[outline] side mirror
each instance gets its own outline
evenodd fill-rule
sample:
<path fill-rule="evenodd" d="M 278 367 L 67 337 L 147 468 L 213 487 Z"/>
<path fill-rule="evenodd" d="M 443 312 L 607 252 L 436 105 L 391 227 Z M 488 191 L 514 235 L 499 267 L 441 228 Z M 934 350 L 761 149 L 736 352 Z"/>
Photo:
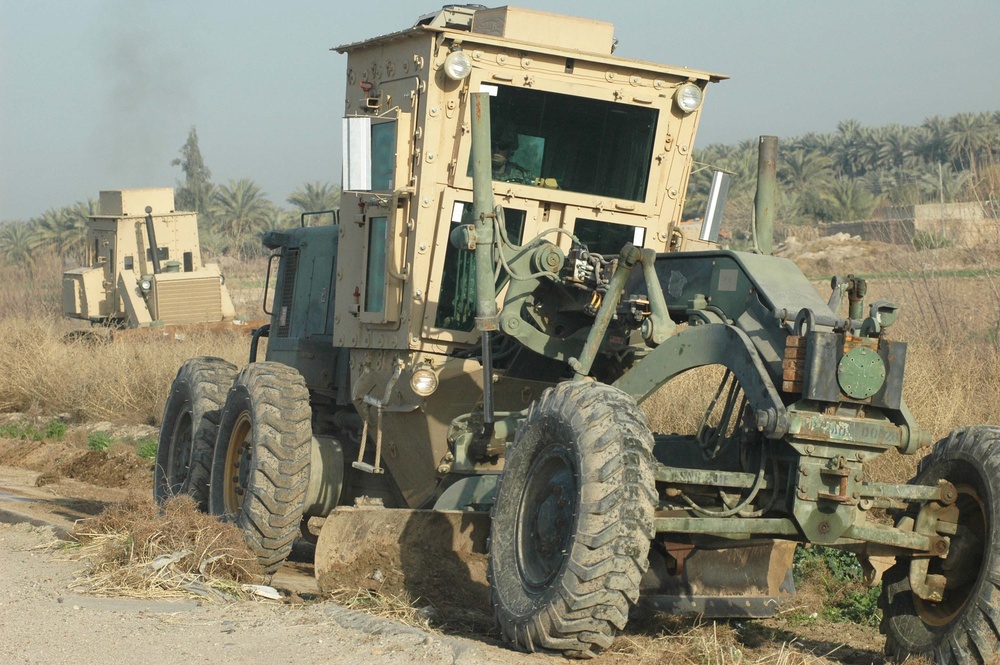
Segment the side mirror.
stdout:
<path fill-rule="evenodd" d="M 729 174 L 717 170 L 713 176 L 706 210 L 700 234 L 700 241 L 718 242 L 719 235 L 731 178 Z"/>
<path fill-rule="evenodd" d="M 371 128 L 372 123 L 370 117 L 345 117 L 343 121 L 342 132 L 343 144 L 343 190 L 366 191 L 371 189 L 371 169 L 372 161 Z"/>

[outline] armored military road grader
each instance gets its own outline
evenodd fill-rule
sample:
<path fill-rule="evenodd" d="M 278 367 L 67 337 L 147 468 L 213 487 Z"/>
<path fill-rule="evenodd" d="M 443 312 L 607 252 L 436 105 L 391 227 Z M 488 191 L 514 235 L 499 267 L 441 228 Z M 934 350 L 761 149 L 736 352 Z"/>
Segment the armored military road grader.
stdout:
<path fill-rule="evenodd" d="M 235 310 L 218 265 L 202 262 L 196 213 L 175 211 L 173 191 L 170 187 L 100 191 L 99 213 L 88 220 L 86 265 L 63 274 L 63 303 L 66 316 L 116 328 L 141 328 L 227 322 L 234 320 Z"/>
<path fill-rule="evenodd" d="M 907 346 L 889 333 L 898 308 L 887 302 L 866 303 L 863 279 L 835 279 L 830 298 L 821 297 L 792 262 L 769 255 L 777 143 L 763 137 L 756 207 L 756 252 L 723 251 L 715 245 L 716 211 L 695 235 L 679 224 L 705 88 L 721 75 L 615 57 L 611 24 L 518 9 L 448 6 L 405 30 L 336 49 L 348 55 L 343 194 L 338 224 L 268 233 L 275 275 L 270 325 L 257 332 L 244 368 L 213 358 L 193 358 L 181 366 L 165 407 L 155 481 L 157 499 L 188 491 L 209 511 L 235 520 L 269 572 L 285 560 L 304 523 L 319 528 L 315 567 L 322 580 L 364 538 L 436 539 L 459 549 L 488 543 L 488 579 L 493 608 L 504 637 L 519 648 L 587 657 L 608 646 L 640 596 L 669 611 L 719 616 L 765 616 L 793 589 L 789 566 L 796 543 L 815 543 L 856 553 L 870 585 L 882 583 L 883 630 L 894 655 L 931 651 L 940 663 L 987 662 L 1000 644 L 1000 534 L 995 523 L 1000 491 L 1000 427 L 961 428 L 934 446 L 909 485 L 867 480 L 865 463 L 890 450 L 912 455 L 931 444 L 901 398 Z M 710 365 L 719 373 L 700 428 L 663 434 L 652 432 L 638 405 L 678 375 Z M 712 209 L 720 210 L 722 187 L 713 190 Z M 266 357 L 257 359 L 258 341 L 267 336 Z"/>

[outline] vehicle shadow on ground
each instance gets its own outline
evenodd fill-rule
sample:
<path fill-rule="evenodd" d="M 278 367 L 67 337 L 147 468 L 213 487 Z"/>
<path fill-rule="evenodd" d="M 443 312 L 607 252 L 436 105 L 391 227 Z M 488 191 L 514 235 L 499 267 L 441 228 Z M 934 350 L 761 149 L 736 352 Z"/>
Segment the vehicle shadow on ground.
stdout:
<path fill-rule="evenodd" d="M 882 652 L 864 648 L 854 647 L 842 641 L 833 641 L 809 637 L 787 629 L 766 626 L 761 623 L 755 623 L 750 630 L 736 631 L 742 644 L 752 648 L 764 644 L 786 644 L 793 645 L 797 651 L 809 653 L 815 656 L 825 658 L 826 660 L 847 665 L 881 665 L 888 662 Z M 829 625 L 828 632 L 836 632 L 835 625 Z"/>
<path fill-rule="evenodd" d="M 425 513 L 408 520 L 399 538 L 399 560 L 406 594 L 418 605 L 426 608 L 428 621 L 441 632 L 494 642 L 500 637 L 494 621 L 487 579 L 487 551 L 488 521 L 469 519 L 446 520 L 443 515 Z"/>
<path fill-rule="evenodd" d="M 881 652 L 861 647 L 854 647 L 844 641 L 834 641 L 813 638 L 784 627 L 775 627 L 766 620 L 752 619 L 708 619 L 693 615 L 671 615 L 645 604 L 640 600 L 639 606 L 632 608 L 626 629 L 620 633 L 607 656 L 641 656 L 641 662 L 676 662 L 671 658 L 682 651 L 694 662 L 701 656 L 708 662 L 715 662 L 720 654 L 733 653 L 735 662 L 770 662 L 778 655 L 776 662 L 804 662 L 841 663 L 845 665 L 883 665 L 887 662 Z M 837 634 L 833 624 L 824 624 L 825 634 Z M 611 662 L 630 662 L 612 657 Z"/>

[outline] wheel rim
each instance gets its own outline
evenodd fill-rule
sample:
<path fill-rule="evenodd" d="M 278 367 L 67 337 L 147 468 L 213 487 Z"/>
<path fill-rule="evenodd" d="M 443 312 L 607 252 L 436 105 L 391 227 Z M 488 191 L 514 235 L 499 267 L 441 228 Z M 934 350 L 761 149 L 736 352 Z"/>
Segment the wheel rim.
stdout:
<path fill-rule="evenodd" d="M 550 446 L 541 452 L 532 465 L 520 501 L 517 518 L 517 563 L 523 580 L 528 588 L 535 590 L 547 588 L 557 574 L 568 553 L 577 506 L 577 483 L 573 464 L 568 450 L 561 446 Z"/>
<path fill-rule="evenodd" d="M 189 408 L 185 408 L 178 414 L 173 428 L 171 440 L 171 455 L 168 467 L 169 474 L 168 481 L 172 491 L 176 493 L 183 487 L 188 475 L 192 443 L 192 420 Z"/>
<path fill-rule="evenodd" d="M 932 626 L 944 626 L 950 624 L 963 610 L 974 594 L 985 551 L 988 533 L 988 524 L 985 506 L 974 488 L 967 485 L 959 485 L 956 503 L 959 511 L 958 531 L 952 539 L 952 549 L 956 554 L 945 559 L 932 559 L 928 574 L 942 575 L 947 579 L 943 601 L 937 602 L 927 601 L 914 596 L 915 607 L 923 622 Z"/>
<path fill-rule="evenodd" d="M 241 510 L 244 502 L 249 484 L 252 458 L 252 444 L 251 440 L 252 424 L 249 413 L 244 411 L 237 418 L 232 428 L 227 445 L 224 485 L 224 499 L 226 513 L 235 513 Z"/>

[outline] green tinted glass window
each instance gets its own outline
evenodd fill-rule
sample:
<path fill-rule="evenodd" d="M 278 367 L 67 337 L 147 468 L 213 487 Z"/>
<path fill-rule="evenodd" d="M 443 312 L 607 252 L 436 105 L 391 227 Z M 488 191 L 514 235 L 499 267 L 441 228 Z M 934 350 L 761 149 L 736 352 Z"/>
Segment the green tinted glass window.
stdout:
<path fill-rule="evenodd" d="M 393 189 L 394 172 L 396 156 L 395 152 L 396 136 L 396 121 L 388 122 L 374 123 L 371 128 L 371 189 L 375 191 L 387 191 Z"/>
<path fill-rule="evenodd" d="M 644 235 L 644 230 L 631 226 L 578 218 L 575 223 L 574 234 L 591 252 L 608 257 L 618 255 L 626 243 L 632 243 L 641 248 L 643 239 L 639 235 Z"/>
<path fill-rule="evenodd" d="M 435 326 L 465 332 L 471 331 L 475 328 L 476 305 L 476 281 L 474 252 L 457 248 L 449 241 L 446 250 L 444 271 L 435 322 Z M 505 227 L 509 240 L 515 244 L 519 244 L 523 236 L 526 213 L 522 210 L 508 208 L 504 208 Z M 473 207 L 471 203 L 456 202 L 452 218 L 451 230 L 461 224 L 473 224 Z M 501 275 L 496 282 L 497 292 L 501 289 L 507 280 L 506 275 Z"/>
<path fill-rule="evenodd" d="M 491 97 L 492 151 L 493 180 L 534 184 L 538 178 L 547 186 L 569 191 L 636 201 L 645 200 L 652 159 L 657 112 L 653 109 L 532 89 L 497 86 L 497 93 Z"/>
<path fill-rule="evenodd" d="M 366 312 L 383 312 L 385 307 L 387 217 L 374 217 L 369 219 L 368 254 L 367 261 L 364 304 Z"/>

